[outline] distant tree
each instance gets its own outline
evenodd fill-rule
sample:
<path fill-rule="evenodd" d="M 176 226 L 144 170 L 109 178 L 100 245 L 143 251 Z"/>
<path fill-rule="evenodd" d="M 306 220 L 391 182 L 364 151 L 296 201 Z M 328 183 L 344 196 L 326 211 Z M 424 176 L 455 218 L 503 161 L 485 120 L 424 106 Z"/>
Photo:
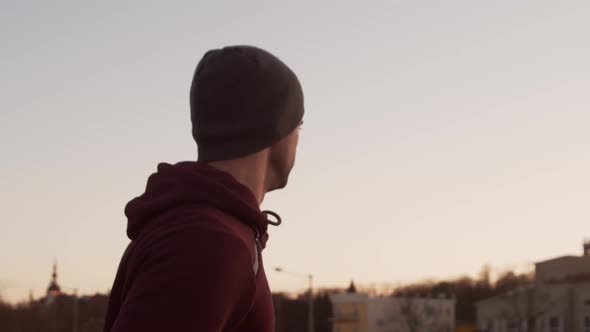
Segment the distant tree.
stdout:
<path fill-rule="evenodd" d="M 498 278 L 495 284 L 494 289 L 498 296 L 499 295 L 512 290 L 531 284 L 533 281 L 533 274 L 530 272 L 519 274 L 517 274 L 513 271 L 508 270 L 502 273 Z"/>
<path fill-rule="evenodd" d="M 108 298 L 106 295 L 96 294 L 97 295 L 78 298 L 66 295 L 58 297 L 50 304 L 46 303 L 43 299 L 24 302 L 11 305 L 4 302 L 0 302 L 0 331 L 15 332 L 28 332 L 33 331 L 50 332 L 70 332 L 76 330 L 80 332 L 102 332 L 107 308 Z M 74 328 L 77 321 L 77 329 Z"/>
<path fill-rule="evenodd" d="M 450 332 L 452 328 L 452 322 L 455 320 L 451 317 L 444 317 L 451 314 L 449 312 L 445 312 L 443 308 L 437 306 L 424 299 L 407 297 L 397 297 L 386 310 L 389 312 L 379 329 L 380 332 Z"/>
<path fill-rule="evenodd" d="M 490 265 L 489 264 L 485 264 L 481 269 L 478 275 L 477 283 L 478 283 L 481 288 L 488 288 L 488 289 L 492 287 L 491 278 L 491 273 L 492 269 Z"/>
<path fill-rule="evenodd" d="M 332 307 L 330 296 L 335 291 L 327 289 L 325 290 L 319 290 L 316 294 L 314 298 L 315 324 L 315 332 L 332 332 L 331 322 L 330 320 L 333 316 Z"/>
<path fill-rule="evenodd" d="M 3 329 L 8 329 L 8 327 L 12 325 L 13 312 L 13 308 L 0 297 L 0 329 L 5 330 Z"/>
<path fill-rule="evenodd" d="M 367 294 L 370 296 L 388 296 L 394 293 L 400 286 L 392 283 L 383 282 L 385 283 L 372 283 L 368 285 L 360 285 L 356 288 L 358 288 L 358 292 Z"/>
<path fill-rule="evenodd" d="M 0 304 L 5 303 L 4 299 L 3 298 L 4 292 L 6 288 L 6 284 L 4 282 L 0 281 Z"/>
<path fill-rule="evenodd" d="M 410 295 L 417 296 L 445 294 L 453 294 L 456 299 L 456 319 L 457 323 L 475 324 L 476 318 L 476 312 L 475 303 L 488 298 L 504 294 L 510 290 L 532 283 L 534 277 L 532 272 L 527 272 L 518 274 L 513 271 L 505 271 L 501 273 L 495 282 L 491 282 L 491 267 L 488 265 L 484 265 L 476 278 L 464 276 L 453 279 L 438 281 L 428 280 L 398 287 L 393 293 L 393 295 Z"/>
<path fill-rule="evenodd" d="M 534 332 L 538 330 L 537 324 L 537 320 L 548 312 L 556 305 L 557 299 L 552 300 L 550 294 L 535 288 L 531 284 L 513 289 L 499 296 L 507 305 L 501 316 L 508 321 L 510 331 L 519 332 Z"/>
<path fill-rule="evenodd" d="M 293 297 L 283 293 L 277 293 L 273 294 L 273 300 L 275 311 L 275 332 L 298 332 L 307 330 L 308 318 L 308 301 L 307 292 L 303 292 Z M 325 289 L 317 289 L 314 293 L 314 319 L 316 332 L 331 332 L 332 330 L 330 319 L 332 316 L 332 307 L 330 294 L 342 292 L 342 289 L 323 288 Z"/>
<path fill-rule="evenodd" d="M 275 312 L 275 332 L 289 332 L 304 331 L 307 327 L 307 303 L 304 299 L 298 298 L 294 298 L 282 293 L 273 294 L 273 300 Z"/>

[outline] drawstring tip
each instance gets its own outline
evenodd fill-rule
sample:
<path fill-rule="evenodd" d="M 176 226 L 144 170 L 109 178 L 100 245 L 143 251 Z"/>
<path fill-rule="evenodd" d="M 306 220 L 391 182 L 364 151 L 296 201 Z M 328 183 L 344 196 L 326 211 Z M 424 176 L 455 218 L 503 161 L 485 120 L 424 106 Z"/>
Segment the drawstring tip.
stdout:
<path fill-rule="evenodd" d="M 266 210 L 261 212 L 264 213 L 266 215 L 268 224 L 275 226 L 279 226 L 282 222 L 282 220 L 280 216 L 276 213 L 272 211 Z M 268 218 L 269 215 L 275 218 L 276 221 L 273 221 L 269 219 Z"/>

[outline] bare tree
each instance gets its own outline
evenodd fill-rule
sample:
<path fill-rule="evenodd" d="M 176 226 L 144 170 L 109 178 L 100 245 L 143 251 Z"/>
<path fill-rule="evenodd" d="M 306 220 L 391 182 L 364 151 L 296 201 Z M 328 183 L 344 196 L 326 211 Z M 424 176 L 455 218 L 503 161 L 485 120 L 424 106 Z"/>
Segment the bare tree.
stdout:
<path fill-rule="evenodd" d="M 388 313 L 381 327 L 380 331 L 387 332 L 399 332 L 403 331 L 412 332 L 450 332 L 452 328 L 452 322 L 454 318 L 451 315 L 450 311 L 446 311 L 447 308 L 434 304 L 437 302 L 427 301 L 429 299 L 405 297 L 397 297 L 392 300 L 391 306 L 388 309 Z"/>
<path fill-rule="evenodd" d="M 555 306 L 559 299 L 552 299 L 549 293 L 541 291 L 533 286 L 526 286 L 508 292 L 500 297 L 507 305 L 507 309 L 503 312 L 501 316 L 509 321 L 509 331 L 514 332 L 533 332 L 537 330 L 536 323 L 538 319 L 548 313 L 551 308 Z"/>
<path fill-rule="evenodd" d="M 383 282 L 381 283 L 371 283 L 367 285 L 358 285 L 358 289 L 360 293 L 365 293 L 372 297 L 379 296 L 389 296 L 394 293 L 395 290 L 401 285 L 393 283 Z"/>
<path fill-rule="evenodd" d="M 7 287 L 5 282 L 0 281 L 0 304 L 4 302 L 3 295 L 4 292 Z"/>

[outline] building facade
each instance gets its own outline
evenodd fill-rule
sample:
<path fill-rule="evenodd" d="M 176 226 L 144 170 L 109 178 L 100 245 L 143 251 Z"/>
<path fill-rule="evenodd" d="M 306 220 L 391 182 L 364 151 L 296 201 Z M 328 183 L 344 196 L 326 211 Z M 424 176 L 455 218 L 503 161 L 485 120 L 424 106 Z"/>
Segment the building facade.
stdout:
<path fill-rule="evenodd" d="M 364 293 L 348 292 L 346 293 L 332 295 L 332 306 L 334 315 L 332 319 L 332 332 L 455 332 L 455 299 L 443 297 L 371 297 Z"/>
<path fill-rule="evenodd" d="M 590 243 L 584 243 L 584 256 L 565 256 L 541 262 L 535 264 L 535 276 L 533 284 L 513 290 L 503 295 L 481 301 L 476 304 L 478 330 L 484 332 L 590 332 Z"/>

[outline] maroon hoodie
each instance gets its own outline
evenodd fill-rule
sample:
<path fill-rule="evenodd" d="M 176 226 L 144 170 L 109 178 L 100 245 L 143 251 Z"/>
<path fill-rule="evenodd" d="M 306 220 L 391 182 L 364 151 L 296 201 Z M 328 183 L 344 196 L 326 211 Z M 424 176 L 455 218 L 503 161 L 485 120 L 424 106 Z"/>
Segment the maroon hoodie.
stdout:
<path fill-rule="evenodd" d="M 129 202 L 125 210 L 128 219 L 127 234 L 132 241 L 122 258 L 111 293 L 104 331 L 108 332 L 157 331 L 254 331 L 261 332 L 274 331 L 274 314 L 272 300 L 260 254 L 266 243 L 268 221 L 265 213 L 261 212 L 256 199 L 249 189 L 238 182 L 230 175 L 205 164 L 194 162 L 182 162 L 175 165 L 159 164 L 157 172 L 149 177 L 145 193 Z"/>

